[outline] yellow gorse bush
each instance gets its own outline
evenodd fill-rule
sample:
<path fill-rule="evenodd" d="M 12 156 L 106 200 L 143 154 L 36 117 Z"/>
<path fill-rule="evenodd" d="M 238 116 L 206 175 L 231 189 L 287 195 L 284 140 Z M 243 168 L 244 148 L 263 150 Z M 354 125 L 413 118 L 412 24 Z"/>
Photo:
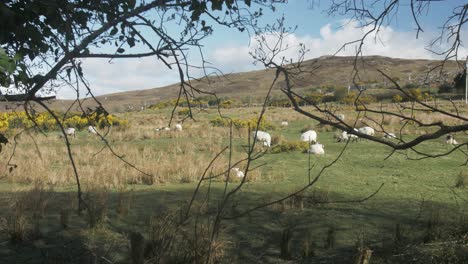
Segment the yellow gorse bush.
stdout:
<path fill-rule="evenodd" d="M 253 118 L 247 119 L 243 119 L 233 118 L 232 121 L 233 122 L 233 126 L 237 128 L 249 128 L 252 130 L 256 129 L 258 118 L 254 117 Z M 224 127 L 229 127 L 230 125 L 230 120 L 226 118 L 217 117 L 209 121 L 213 126 Z M 274 125 L 266 121 L 264 116 L 263 116 L 259 123 L 259 129 L 262 130 L 272 130 L 276 129 Z"/>
<path fill-rule="evenodd" d="M 40 128 L 44 130 L 54 130 L 58 129 L 57 122 L 51 114 L 47 112 L 39 113 L 32 116 L 32 121 L 25 112 L 10 112 L 0 113 L 0 131 L 4 132 L 9 129 L 32 127 L 35 123 Z M 73 127 L 80 130 L 85 128 L 90 125 L 97 126 L 101 128 L 112 126 L 119 126 L 125 128 L 129 126 L 128 120 L 121 119 L 112 115 L 98 115 L 94 113 L 88 116 L 84 116 L 80 113 L 71 113 L 65 119 L 61 113 L 55 113 L 63 123 L 64 127 Z"/>

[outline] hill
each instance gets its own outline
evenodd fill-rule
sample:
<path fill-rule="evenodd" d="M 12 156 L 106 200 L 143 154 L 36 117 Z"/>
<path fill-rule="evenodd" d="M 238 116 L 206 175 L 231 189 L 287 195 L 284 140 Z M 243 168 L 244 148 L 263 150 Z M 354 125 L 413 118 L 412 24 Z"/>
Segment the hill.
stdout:
<path fill-rule="evenodd" d="M 442 73 L 440 69 L 441 61 L 417 59 L 402 59 L 377 56 L 368 56 L 361 59 L 355 64 L 354 57 L 323 56 L 318 58 L 306 61 L 302 65 L 303 72 L 295 78 L 294 84 L 296 91 L 301 92 L 316 87 L 347 87 L 352 83 L 354 66 L 359 70 L 360 83 L 371 89 L 379 89 L 390 87 L 389 83 L 376 69 L 382 70 L 400 82 L 400 84 L 411 83 L 433 87 L 447 81 L 451 82 L 456 74 L 463 69 L 462 63 L 451 61 L 446 62 Z M 228 74 L 215 78 L 213 77 L 192 81 L 193 86 L 204 91 L 215 92 L 221 97 L 226 97 L 238 100 L 246 100 L 257 101 L 265 95 L 274 77 L 274 70 L 269 69 L 248 72 Z M 97 97 L 110 112 L 139 109 L 143 106 L 147 106 L 162 101 L 176 98 L 179 90 L 179 84 L 174 84 L 165 87 L 109 94 Z M 69 100 L 55 100 L 51 102 L 51 108 L 59 110 L 66 110 L 73 101 Z M 279 89 L 282 85 L 281 81 L 276 84 L 273 94 L 277 95 L 281 93 Z M 96 105 L 89 99 L 82 101 L 86 107 Z M 0 109 L 5 109 L 8 103 L 1 103 Z"/>

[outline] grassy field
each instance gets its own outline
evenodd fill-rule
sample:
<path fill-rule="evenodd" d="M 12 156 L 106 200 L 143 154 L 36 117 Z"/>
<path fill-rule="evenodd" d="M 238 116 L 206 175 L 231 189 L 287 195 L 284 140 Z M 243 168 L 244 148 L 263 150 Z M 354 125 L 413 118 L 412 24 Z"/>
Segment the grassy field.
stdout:
<path fill-rule="evenodd" d="M 0 184 L 1 230 L 0 263 L 42 263 L 46 260 L 55 263 L 80 263 L 93 260 L 97 263 L 129 263 L 129 231 L 140 231 L 147 239 L 173 230 L 175 221 L 186 207 L 198 180 L 214 155 L 229 144 L 229 129 L 220 127 L 212 127 L 208 121 L 217 116 L 214 110 L 196 115 L 196 121 L 184 122 L 184 132 L 155 132 L 152 128 L 164 126 L 168 122 L 169 110 L 128 113 L 123 117 L 130 120 L 130 128 L 126 130 L 111 130 L 107 138 L 117 153 L 148 175 L 136 171 L 111 154 L 99 139 L 82 132 L 71 142 L 87 201 L 98 216 L 76 215 L 76 189 L 72 172 L 63 142 L 56 133 L 21 135 L 12 163 L 19 165 L 12 171 L 5 170 Z M 455 187 L 457 180 L 468 176 L 463 154 L 457 151 L 448 156 L 415 161 L 416 155 L 408 151 L 395 153 L 387 158 L 390 148 L 364 140 L 348 144 L 341 158 L 332 166 L 324 170 L 318 182 L 303 193 L 301 202 L 289 200 L 257 210 L 240 218 L 223 221 L 216 253 L 224 256 L 223 260 L 238 263 L 282 263 L 280 248 L 282 232 L 291 230 L 292 259 L 296 262 L 320 260 L 338 263 L 343 252 L 351 251 L 361 244 L 371 247 L 377 257 L 394 242 L 397 223 L 408 243 L 422 242 L 428 234 L 428 223 L 443 227 L 455 227 L 465 218 L 468 193 L 465 189 Z M 226 208 L 229 215 L 236 215 L 256 206 L 276 200 L 304 186 L 309 181 L 308 166 L 312 163 L 311 178 L 316 177 L 323 167 L 335 160 L 346 144 L 336 142 L 333 131 L 286 109 L 272 108 L 267 111 L 267 121 L 276 126 L 271 135 L 290 141 L 298 140 L 302 129 L 309 125 L 318 131 L 318 141 L 325 145 L 325 156 L 310 156 L 300 151 L 273 154 L 268 152 L 253 164 L 262 166 L 250 174 L 249 180 Z M 188 224 L 178 228 L 184 238 L 176 244 L 180 250 L 200 252 L 189 245 L 203 244 L 225 186 L 221 177 L 210 181 L 205 181 L 195 203 L 193 218 Z M 245 158 L 244 147 L 248 141 L 248 129 L 235 129 L 233 135 L 233 161 Z M 447 152 L 451 147 L 439 139 L 421 145 L 417 149 L 433 154 Z M 250 118 L 259 112 L 258 108 L 224 110 L 226 115 L 239 118 Z M 224 153 L 209 172 L 215 174 L 225 171 L 229 161 L 228 153 Z M 0 164 L 2 171 L 14 147 L 9 145 L 2 151 Z M 425 132 L 416 127 L 408 127 L 403 131 L 408 139 Z M 306 240 L 316 256 L 302 258 Z M 12 234 L 25 233 L 22 243 L 10 243 Z M 364 202 L 343 202 L 363 199 L 382 187 L 380 191 Z M 239 184 L 239 180 L 231 180 L 227 187 L 229 191 Z M 467 142 L 468 135 L 456 135 L 459 142 Z M 283 128 L 279 127 L 281 120 L 287 120 L 290 126 Z M 194 236 L 194 220 L 201 227 Z M 396 121 L 388 120 L 388 127 L 396 126 Z M 68 219 L 68 227 L 63 229 L 64 218 Z M 442 231 L 438 231 L 437 237 L 445 237 Z M 95 228 L 88 228 L 96 220 Z M 238 165 L 244 169 L 245 162 Z"/>

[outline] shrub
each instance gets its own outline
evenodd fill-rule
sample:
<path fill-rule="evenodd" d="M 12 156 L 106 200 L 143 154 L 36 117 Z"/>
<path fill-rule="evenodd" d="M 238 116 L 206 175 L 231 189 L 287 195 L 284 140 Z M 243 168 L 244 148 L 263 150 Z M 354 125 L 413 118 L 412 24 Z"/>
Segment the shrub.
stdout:
<path fill-rule="evenodd" d="M 190 114 L 190 109 L 188 108 L 184 108 L 178 111 L 178 115 L 187 116 Z"/>
<path fill-rule="evenodd" d="M 162 109 L 175 106 L 176 100 L 170 100 L 168 101 L 164 101 L 154 104 L 150 105 L 149 108 L 152 109 Z"/>
<path fill-rule="evenodd" d="M 324 98 L 324 94 L 319 93 L 315 92 L 316 93 L 311 93 L 306 95 L 305 98 L 308 101 L 314 104 L 318 104 L 322 102 Z"/>
<path fill-rule="evenodd" d="M 118 118 L 112 115 L 98 115 L 94 113 L 90 115 L 82 115 L 82 113 L 71 113 L 63 119 L 63 124 L 66 128 L 68 126 L 76 128 L 80 130 L 85 128 L 89 125 L 96 125 L 101 128 L 109 126 L 113 126 L 128 127 L 128 121 L 123 119 Z M 18 129 L 30 127 L 34 124 L 33 122 L 24 111 L 20 112 L 9 112 L 0 114 L 0 131 L 6 131 L 9 129 Z M 44 113 L 33 114 L 32 117 L 40 129 L 47 131 L 57 130 L 58 126 L 56 121 L 51 114 L 47 112 L 42 112 Z M 60 119 L 62 120 L 63 114 L 58 113 L 54 113 Z"/>
<path fill-rule="evenodd" d="M 413 89 L 409 89 L 411 90 L 409 91 L 412 98 L 409 99 L 411 100 L 416 100 L 420 101 L 424 99 L 422 94 L 421 89 L 417 88 Z"/>
<path fill-rule="evenodd" d="M 220 102 L 219 107 L 222 108 L 229 109 L 233 107 L 234 105 L 234 100 L 222 100 L 224 101 Z"/>
<path fill-rule="evenodd" d="M 394 102 L 398 103 L 403 101 L 403 97 L 401 95 L 397 94 L 392 98 L 393 102 Z"/>
<path fill-rule="evenodd" d="M 336 100 L 346 104 L 350 105 L 354 104 L 355 100 L 356 100 L 357 94 L 356 92 L 349 92 L 349 93 L 338 100 Z"/>
<path fill-rule="evenodd" d="M 275 145 L 270 149 L 270 153 L 281 153 L 285 152 L 298 151 L 305 152 L 307 151 L 309 147 L 309 143 L 308 142 L 300 141 L 284 141 L 277 145 Z"/>
<path fill-rule="evenodd" d="M 276 135 L 272 136 L 272 139 L 271 144 L 273 145 L 277 145 L 282 143 L 286 140 L 285 139 L 283 135 Z"/>
<path fill-rule="evenodd" d="M 252 130 L 255 130 L 257 126 L 258 120 L 256 117 L 252 117 L 254 118 L 246 119 L 239 119 L 235 118 L 231 119 L 234 127 L 239 128 L 248 128 Z M 222 127 L 229 127 L 230 125 L 230 119 L 226 118 L 217 117 L 209 121 L 213 126 Z M 266 121 L 264 115 L 263 118 L 260 120 L 258 129 L 261 130 L 275 130 L 276 126 Z"/>
<path fill-rule="evenodd" d="M 348 91 L 347 87 L 339 87 L 334 90 L 334 97 L 335 101 L 342 101 L 352 93 L 349 93 L 348 95 Z"/>
<path fill-rule="evenodd" d="M 438 92 L 441 93 L 450 93 L 454 91 L 454 87 L 451 84 L 447 83 L 443 83 L 438 86 Z"/>

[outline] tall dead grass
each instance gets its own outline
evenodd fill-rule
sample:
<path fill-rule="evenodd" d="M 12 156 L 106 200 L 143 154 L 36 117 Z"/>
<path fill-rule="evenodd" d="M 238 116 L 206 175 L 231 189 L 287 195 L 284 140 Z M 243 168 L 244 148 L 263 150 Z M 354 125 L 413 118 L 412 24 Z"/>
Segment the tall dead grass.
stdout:
<path fill-rule="evenodd" d="M 146 174 L 141 173 L 123 162 L 106 148 L 103 142 L 97 137 L 82 133 L 75 139 L 71 139 L 71 148 L 81 181 L 84 186 L 99 186 L 109 188 L 119 188 L 128 184 L 188 183 L 198 181 L 214 155 L 228 145 L 229 130 L 225 128 L 214 128 L 205 123 L 185 123 L 183 132 L 169 131 L 154 131 L 154 125 L 145 124 L 125 130 L 112 130 L 106 138 L 116 152 Z M 21 183 L 37 183 L 51 185 L 60 185 L 75 184 L 75 179 L 66 148 L 63 139 L 59 139 L 55 133 L 51 133 L 47 137 L 40 134 L 32 134 L 28 136 L 21 136 L 10 164 L 19 165 L 10 171 L 7 167 L 7 160 L 13 152 L 13 145 L 6 146 L 0 154 L 0 175 L 12 182 Z M 210 171 L 213 175 L 220 174 L 227 170 L 228 158 L 227 152 L 217 160 Z M 248 131 L 236 129 L 234 133 L 236 138 L 247 137 Z M 259 180 L 259 173 L 255 173 L 252 179 Z M 241 158 L 241 153 L 234 153 L 235 158 Z M 220 175 L 219 180 L 224 179 Z"/>

